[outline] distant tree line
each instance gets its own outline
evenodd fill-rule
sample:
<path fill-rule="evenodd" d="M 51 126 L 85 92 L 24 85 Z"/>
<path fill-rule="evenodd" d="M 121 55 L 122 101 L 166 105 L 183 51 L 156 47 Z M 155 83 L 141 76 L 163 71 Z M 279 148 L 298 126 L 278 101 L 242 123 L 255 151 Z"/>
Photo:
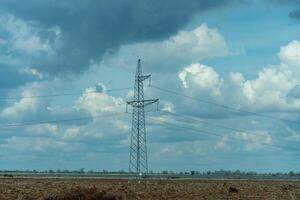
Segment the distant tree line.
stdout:
<path fill-rule="evenodd" d="M 300 172 L 296 172 L 292 171 L 283 173 L 282 172 L 274 173 L 261 173 L 254 171 L 243 171 L 237 170 L 233 171 L 229 170 L 207 171 L 203 172 L 204 171 L 180 171 L 182 172 L 170 171 L 165 170 L 163 171 L 155 172 L 150 170 L 149 174 L 152 175 L 176 175 L 181 176 L 179 175 L 198 176 L 300 176 Z M 3 174 L 11 173 L 18 174 L 89 174 L 93 175 L 100 174 L 98 175 L 105 174 L 125 174 L 123 175 L 129 174 L 128 172 L 120 170 L 120 171 L 98 170 L 100 171 L 94 170 L 86 170 L 82 168 L 78 170 L 51 170 L 53 169 L 47 170 L 0 170 L 0 173 Z"/>
<path fill-rule="evenodd" d="M 158 172 L 163 174 L 186 175 L 218 175 L 229 176 L 233 175 L 237 176 L 241 175 L 242 176 L 264 176 L 300 176 L 300 172 L 288 171 L 290 172 L 281 173 L 283 172 L 271 173 L 261 173 L 254 171 L 243 171 L 237 170 L 233 171 L 229 170 L 219 170 L 215 171 L 196 171 L 180 172 L 166 171 Z"/>

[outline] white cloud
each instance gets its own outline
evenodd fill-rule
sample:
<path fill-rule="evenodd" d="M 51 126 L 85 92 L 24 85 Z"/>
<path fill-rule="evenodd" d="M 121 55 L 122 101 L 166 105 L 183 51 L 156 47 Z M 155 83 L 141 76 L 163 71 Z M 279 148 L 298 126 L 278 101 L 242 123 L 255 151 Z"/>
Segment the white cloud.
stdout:
<path fill-rule="evenodd" d="M 289 77 L 283 72 L 279 71 L 275 68 L 267 68 L 259 72 L 259 76 L 256 80 L 244 82 L 243 89 L 244 94 L 247 98 L 251 104 L 257 104 L 266 107 L 272 106 L 276 106 L 280 103 L 280 106 L 284 106 L 286 102 L 285 103 L 285 99 L 289 91 L 297 84 L 297 80 L 294 80 Z"/>
<path fill-rule="evenodd" d="M 30 75 L 36 76 L 37 78 L 42 80 L 42 79 L 46 76 L 37 70 L 33 68 L 26 68 L 22 71 Z"/>
<path fill-rule="evenodd" d="M 16 50 L 20 50 L 30 54 L 33 54 L 39 51 L 48 51 L 51 49 L 48 43 L 42 43 L 40 38 L 36 36 L 31 36 L 27 38 L 24 38 L 24 36 L 22 37 L 18 37 L 14 42 L 12 47 Z"/>
<path fill-rule="evenodd" d="M 33 125 L 33 126 L 26 127 L 24 131 L 30 134 L 32 134 L 38 136 L 46 135 L 51 136 L 55 136 L 59 135 L 59 129 L 58 125 L 48 123 L 48 124 Z"/>
<path fill-rule="evenodd" d="M 34 54 L 41 51 L 48 52 L 52 51 L 51 47 L 48 41 L 43 42 L 40 37 L 39 37 L 36 29 L 30 24 L 26 22 L 19 19 L 16 19 L 14 16 L 10 15 L 5 15 L 0 17 L 1 26 L 0 31 L 2 28 L 2 31 L 7 31 L 12 36 L 9 41 L 6 41 L 7 45 L 9 43 L 10 50 L 14 51 L 15 50 L 24 52 L 28 54 Z"/>
<path fill-rule="evenodd" d="M 226 134 L 220 139 L 216 145 L 216 148 L 229 151 L 234 150 L 233 148 L 237 148 L 235 147 L 241 145 L 246 152 L 250 152 L 270 146 L 272 146 L 273 142 L 273 140 L 271 134 L 266 131 L 258 130 L 254 131 L 244 132 L 237 132 Z M 232 144 L 236 144 L 237 145 L 232 145 Z"/>
<path fill-rule="evenodd" d="M 300 47 L 299 42 L 295 41 L 281 48 L 279 55 L 281 62 L 275 66 L 267 66 L 259 72 L 257 78 L 248 81 L 241 73 L 236 72 L 230 73 L 228 78 L 222 77 L 213 67 L 201 64 L 200 59 L 228 55 L 225 41 L 217 29 L 210 29 L 206 25 L 202 25 L 193 30 L 180 32 L 175 36 L 161 42 L 143 43 L 121 47 L 120 55 L 114 59 L 121 66 L 129 65 L 136 67 L 136 59 L 139 54 L 149 62 L 144 64 L 158 72 L 153 83 L 166 88 L 175 88 L 186 94 L 228 105 L 238 108 L 262 111 L 281 112 L 300 110 L 300 102 L 295 99 L 287 99 L 287 94 L 299 83 L 298 68 L 298 54 L 294 52 Z M 28 139 L 14 136 L 7 140 L 3 140 L 3 148 L 10 149 L 19 144 L 21 151 L 32 150 L 41 151 L 52 147 L 54 153 L 60 148 L 75 147 L 75 143 L 87 143 L 86 148 L 82 151 L 90 151 L 92 142 L 115 143 L 123 147 L 129 145 L 131 121 L 118 116 L 114 118 L 95 118 L 89 121 L 52 125 L 54 124 L 45 124 L 26 128 L 22 134 L 32 135 L 39 138 Z M 151 149 L 150 156 L 154 155 L 158 158 L 168 158 L 173 157 L 177 160 L 188 155 L 196 157 L 208 157 L 211 152 L 207 149 L 217 150 L 223 150 L 215 153 L 232 153 L 234 148 L 240 143 L 230 143 L 230 137 L 243 141 L 245 151 L 250 152 L 263 148 L 262 143 L 273 143 L 272 128 L 267 131 L 255 131 L 257 130 L 266 130 L 258 128 L 263 122 L 254 117 L 246 120 L 243 116 L 237 116 L 233 113 L 231 117 L 219 119 L 220 123 L 231 127 L 242 126 L 250 126 L 254 131 L 226 134 L 219 141 L 215 138 L 204 141 L 192 141 L 184 130 L 174 128 L 170 130 L 165 125 L 160 129 L 146 126 L 151 134 L 154 129 L 160 137 L 169 131 L 175 134 L 161 139 L 172 140 L 167 145 L 161 144 L 155 144 L 155 148 Z M 43 119 L 64 119 L 88 116 L 87 112 L 93 116 L 125 112 L 125 99 L 107 94 L 105 85 L 100 84 L 94 87 L 90 87 L 77 99 L 59 100 L 55 98 L 55 103 L 50 102 L 44 104 L 36 99 L 23 99 L 7 106 L 1 113 L 2 117 L 19 119 L 21 115 L 28 121 L 26 116 L 35 116 L 40 119 L 40 115 L 43 110 L 51 114 Z M 208 113 L 213 118 L 218 118 L 222 110 L 214 107 L 205 105 L 188 99 L 174 97 L 170 95 L 166 96 L 162 93 L 152 93 L 151 96 L 156 96 L 161 99 L 162 111 L 183 113 L 187 115 Z M 48 93 L 50 88 L 57 84 L 43 81 L 42 87 L 29 84 L 24 88 L 23 97 Z M 178 125 L 189 126 L 191 122 L 176 120 L 168 115 L 156 116 L 153 124 L 174 123 Z M 82 81 L 79 85 L 77 81 L 67 83 L 73 86 L 77 84 L 81 87 L 89 81 L 89 76 L 81 76 Z M 29 47 L 36 51 L 43 51 L 43 47 L 39 45 L 36 39 L 36 44 Z M 43 79 L 44 75 L 28 68 L 27 72 Z M 160 67 L 174 67 L 171 72 L 161 73 Z M 97 75 L 103 73 L 103 66 L 106 60 L 96 69 Z M 127 98 L 133 97 L 133 90 L 127 93 Z M 211 128 L 201 124 L 200 128 Z M 299 134 L 295 133 L 293 137 L 299 138 Z M 155 90 L 150 88 L 147 95 Z M 213 154 L 207 159 L 215 159 Z M 204 120 L 209 115 L 202 115 Z M 116 77 L 121 80 L 122 74 Z M 161 77 L 166 78 L 161 80 L 155 81 Z M 22 50 L 22 45 L 17 48 Z M 24 50 L 31 54 L 30 50 Z M 134 56 L 134 62 L 130 63 Z M 148 67 L 145 71 L 150 71 Z"/>
<path fill-rule="evenodd" d="M 191 66 L 184 68 L 181 72 L 180 71 L 178 76 L 182 83 L 184 88 L 187 88 L 192 87 L 196 90 L 203 89 L 211 90 L 212 91 L 214 95 L 216 95 L 220 94 L 220 90 L 219 90 L 222 85 L 223 81 L 224 80 L 220 79 L 218 73 L 215 72 L 213 68 L 208 66 L 196 63 L 196 64 L 189 65 Z"/>
<path fill-rule="evenodd" d="M 224 150 L 227 149 L 228 151 L 229 145 L 227 145 L 227 143 L 229 139 L 228 135 L 224 135 L 221 139 L 221 140 L 218 141 L 215 147 L 217 148 L 215 149 L 220 149 Z"/>
<path fill-rule="evenodd" d="M 251 151 L 257 148 L 265 147 L 265 145 L 271 145 L 272 143 L 272 138 L 270 134 L 268 132 L 264 131 L 254 131 L 252 132 L 237 132 L 235 133 L 235 137 L 242 140 L 243 141 L 247 141 L 246 147 L 246 151 Z"/>
<path fill-rule="evenodd" d="M 272 108 L 276 110 L 285 110 L 300 109 L 300 102 L 296 100 L 292 101 L 288 101 L 287 98 L 290 91 L 300 83 L 300 79 L 298 75 L 300 74 L 300 54 L 295 52 L 297 52 L 300 50 L 300 42 L 296 41 L 292 41 L 287 45 L 282 47 L 279 53 L 279 57 L 281 62 L 279 65 L 267 67 L 261 70 L 258 74 L 258 78 L 254 80 L 247 80 L 243 81 L 242 86 L 243 93 L 247 99 L 250 103 L 252 105 L 262 108 Z"/>
<path fill-rule="evenodd" d="M 41 100 L 37 98 L 31 98 L 29 97 L 40 95 L 44 89 L 45 85 L 35 82 L 29 84 L 22 88 L 21 97 L 20 95 L 21 98 L 8 106 L 1 111 L 1 116 L 5 118 L 18 119 L 27 119 L 32 118 L 28 115 L 32 115 L 36 113 L 41 113 L 46 110 L 47 104 L 48 106 L 48 101 L 44 99 L 45 100 Z"/>
<path fill-rule="evenodd" d="M 138 43 L 131 45 L 125 45 L 120 48 L 118 56 L 111 57 L 107 55 L 102 63 L 105 66 L 116 66 L 126 68 L 131 68 L 136 65 L 136 60 L 138 57 L 142 58 L 144 66 L 152 67 L 148 69 L 171 70 L 178 69 L 179 67 L 193 63 L 205 58 L 211 58 L 228 55 L 228 51 L 225 40 L 216 28 L 214 29 L 209 28 L 206 24 L 203 24 L 192 30 L 178 32 L 177 35 L 171 37 L 163 41 Z"/>
<path fill-rule="evenodd" d="M 115 112 L 119 113 L 123 111 L 125 112 L 125 103 L 122 98 L 113 97 L 102 91 L 105 90 L 103 86 L 101 86 L 101 91 L 99 91 L 99 90 L 100 86 L 92 87 L 86 89 L 84 93 L 79 98 L 76 103 L 76 107 L 78 108 L 82 108 L 86 110 L 94 116 L 98 115 L 100 113 L 111 112 Z"/>
<path fill-rule="evenodd" d="M 131 126 L 127 123 L 129 122 L 125 122 L 120 120 L 115 120 L 114 122 L 114 126 L 118 129 L 124 132 L 129 132 L 131 130 Z"/>
<path fill-rule="evenodd" d="M 90 135 L 85 131 L 82 130 L 78 127 L 70 127 L 72 128 L 68 128 L 64 131 L 63 138 L 68 140 L 69 139 L 79 139 L 84 137 L 86 138 L 88 138 L 86 137 Z M 97 137 L 94 137 L 95 139 L 98 138 L 98 139 L 102 137 L 102 135 L 97 135 Z"/>
<path fill-rule="evenodd" d="M 279 54 L 278 54 L 280 59 L 283 64 L 285 64 L 289 66 L 298 68 L 299 71 L 300 67 L 300 41 L 295 40 L 291 42 L 286 46 L 281 47 Z"/>
<path fill-rule="evenodd" d="M 226 55 L 228 52 L 224 38 L 220 34 L 217 29 L 211 29 L 207 27 L 208 26 L 204 24 L 190 31 L 181 31 L 176 35 L 165 41 L 156 43 L 149 43 L 137 44 L 136 48 L 142 51 L 150 52 L 155 58 L 160 60 L 174 58 L 185 63 L 196 61 L 200 59 Z"/>
<path fill-rule="evenodd" d="M 175 107 L 173 103 L 169 101 L 163 101 L 163 103 L 162 101 L 163 105 L 161 109 L 163 111 L 170 112 L 171 113 L 175 113 Z"/>
<path fill-rule="evenodd" d="M 300 82 L 300 61 L 300 54 L 293 52 L 298 52 L 298 48 L 300 51 L 300 42 L 294 41 L 283 47 L 282 46 L 279 55 L 281 60 L 280 64 L 263 68 L 262 70 L 258 72 L 258 78 L 251 80 L 246 80 L 241 73 L 230 73 L 229 78 L 224 80 L 219 75 L 213 68 L 197 63 L 195 63 L 185 68 L 179 73 L 179 77 L 185 92 L 192 93 L 196 95 L 200 93 L 204 97 L 210 94 L 201 90 L 207 89 L 215 95 L 214 100 L 215 102 L 222 101 L 223 104 L 232 105 L 232 107 L 244 108 L 263 111 L 271 111 L 275 112 L 279 111 L 290 112 L 294 112 L 295 109 L 300 110 L 300 101 L 297 99 L 289 99 L 288 95 Z"/>
<path fill-rule="evenodd" d="M 54 141 L 53 139 L 47 138 L 39 138 L 21 137 L 14 136 L 5 140 L 5 143 L 0 145 L 1 148 L 6 148 L 11 150 L 15 150 L 23 152 L 26 151 L 31 151 L 44 152 L 47 150 L 52 149 L 60 149 L 60 151 L 70 149 L 70 145 L 68 148 L 68 144 L 64 142 L 60 141 Z"/>
<path fill-rule="evenodd" d="M 188 155 L 189 156 L 197 156 L 197 157 L 201 156 L 205 156 L 207 155 L 205 149 L 204 151 L 203 142 L 195 141 L 186 141 L 188 142 L 175 143 L 171 144 L 167 144 L 161 147 L 161 149 L 156 149 L 156 153 L 152 156 L 157 159 L 157 158 L 176 157 L 183 157 Z"/>

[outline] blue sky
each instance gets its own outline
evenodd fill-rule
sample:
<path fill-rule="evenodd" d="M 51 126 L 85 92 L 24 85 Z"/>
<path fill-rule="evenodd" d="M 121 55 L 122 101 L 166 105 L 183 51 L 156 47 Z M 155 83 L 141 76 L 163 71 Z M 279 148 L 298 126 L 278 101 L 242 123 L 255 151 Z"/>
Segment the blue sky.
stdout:
<path fill-rule="evenodd" d="M 160 98 L 160 111 L 155 113 L 153 107 L 147 110 L 147 131 L 150 170 L 167 170 L 180 171 L 197 170 L 201 171 L 222 169 L 267 172 L 299 171 L 300 141 L 300 93 L 299 89 L 300 79 L 300 15 L 292 14 L 300 12 L 300 1 L 266 0 L 262 1 L 248 0 L 218 0 L 156 1 L 102 0 L 75 1 L 65 0 L 59 2 L 50 0 L 40 1 L 30 0 L 25 3 L 15 0 L 0 0 L 0 169 L 59 169 L 128 170 L 131 116 L 125 113 L 125 103 L 132 98 L 133 90 L 108 91 L 112 89 L 133 87 L 137 59 L 141 58 L 144 73 L 152 73 L 152 85 L 205 101 L 199 101 L 172 94 L 150 87 L 145 87 L 145 97 L 150 98 Z M 46 98 L 25 98 L 34 96 L 77 93 L 73 95 L 54 96 Z M 71 119 L 79 119 L 91 116 L 93 119 L 65 121 Z M 246 115 L 238 110 L 249 111 Z"/>

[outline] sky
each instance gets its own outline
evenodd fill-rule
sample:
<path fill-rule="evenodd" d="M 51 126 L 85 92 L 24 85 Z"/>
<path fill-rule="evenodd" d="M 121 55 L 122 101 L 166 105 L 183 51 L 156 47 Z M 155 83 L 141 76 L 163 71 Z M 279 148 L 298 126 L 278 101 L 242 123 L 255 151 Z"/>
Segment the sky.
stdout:
<path fill-rule="evenodd" d="M 189 171 L 236 170 L 266 172 L 278 172 L 299 171 L 300 153 L 300 0 L 294 0 L 143 0 L 43 0 L 28 0 L 23 2 L 16 0 L 0 0 L 0 169 L 39 170 L 59 169 L 114 170 L 128 170 L 131 127 L 131 114 L 126 112 L 126 102 L 133 99 L 134 76 L 138 58 L 142 60 L 143 73 L 152 75 L 152 87 L 145 82 L 145 98 L 160 98 L 159 112 L 154 105 L 146 108 L 146 122 L 149 170 Z"/>

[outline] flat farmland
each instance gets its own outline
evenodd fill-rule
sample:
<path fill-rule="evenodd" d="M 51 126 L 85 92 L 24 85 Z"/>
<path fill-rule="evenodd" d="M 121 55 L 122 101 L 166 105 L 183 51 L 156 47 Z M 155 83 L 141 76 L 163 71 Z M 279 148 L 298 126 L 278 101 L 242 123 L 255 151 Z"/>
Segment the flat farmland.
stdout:
<path fill-rule="evenodd" d="M 202 199 L 211 200 L 234 199 L 251 199 L 282 200 L 286 199 L 291 200 L 296 200 L 300 199 L 300 181 L 290 181 L 282 180 L 278 181 L 268 180 L 202 180 L 181 179 L 163 180 L 155 179 L 145 180 L 140 183 L 136 181 L 123 179 L 110 179 L 88 178 L 2 178 L 0 181 L 0 199 L 5 200 L 90 200 L 139 199 L 149 199 L 153 200 L 166 199 Z"/>

